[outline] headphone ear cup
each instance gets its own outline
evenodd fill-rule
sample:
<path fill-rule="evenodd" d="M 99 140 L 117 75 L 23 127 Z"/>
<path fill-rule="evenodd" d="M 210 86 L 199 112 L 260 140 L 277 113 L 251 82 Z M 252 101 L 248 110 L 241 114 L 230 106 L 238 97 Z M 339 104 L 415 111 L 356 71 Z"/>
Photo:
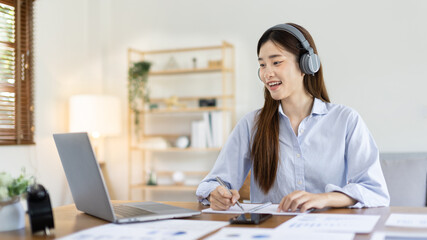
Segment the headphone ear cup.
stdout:
<path fill-rule="evenodd" d="M 316 73 L 319 70 L 320 66 L 320 62 L 319 58 L 317 54 L 312 54 L 306 53 L 301 56 L 300 63 L 300 67 L 303 73 L 312 75 Z"/>

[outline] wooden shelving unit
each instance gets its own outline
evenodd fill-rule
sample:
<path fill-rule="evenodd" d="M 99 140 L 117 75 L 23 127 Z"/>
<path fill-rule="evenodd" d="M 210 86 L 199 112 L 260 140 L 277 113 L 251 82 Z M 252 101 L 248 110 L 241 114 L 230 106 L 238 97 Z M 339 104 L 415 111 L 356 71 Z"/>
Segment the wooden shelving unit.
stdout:
<path fill-rule="evenodd" d="M 172 142 L 182 135 L 191 136 L 191 131 L 184 134 L 177 134 L 172 132 L 164 133 L 151 133 L 145 130 L 150 123 L 147 119 L 154 117 L 170 119 L 172 123 L 161 127 L 174 129 L 174 116 L 200 115 L 209 112 L 222 112 L 223 122 L 229 121 L 231 125 L 229 129 L 222 127 L 224 142 L 235 122 L 235 81 L 234 46 L 224 41 L 221 45 L 213 46 L 188 48 L 145 51 L 129 48 L 128 53 L 128 60 L 129 68 L 135 62 L 148 61 L 158 68 L 151 69 L 149 73 L 149 85 L 162 80 L 165 88 L 170 87 L 167 81 L 174 82 L 193 77 L 198 84 L 206 78 L 210 79 L 208 83 L 217 86 L 220 90 L 216 92 L 213 90 L 202 94 L 196 90 L 186 94 L 174 89 L 170 90 L 177 101 L 181 103 L 188 103 L 188 106 L 169 108 L 163 104 L 173 95 L 161 96 L 150 96 L 150 104 L 160 105 L 156 108 L 146 108 L 140 112 L 139 117 L 142 127 L 140 135 L 136 137 L 133 130 L 135 115 L 129 108 L 129 171 L 128 178 L 129 184 L 128 197 L 131 201 L 135 192 L 142 191 L 142 200 L 146 200 L 147 191 L 159 191 L 188 192 L 193 195 L 198 186 L 194 185 L 189 186 L 182 184 L 147 185 L 147 175 L 149 171 L 153 171 L 152 163 L 156 154 L 182 155 L 189 156 L 196 154 L 208 154 L 217 156 L 222 148 L 218 147 L 192 148 L 194 147 L 182 148 L 171 146 L 158 148 L 154 147 L 141 146 L 141 143 L 150 138 L 162 138 Z M 163 69 L 159 66 L 165 63 L 164 59 L 179 57 L 183 58 L 191 56 L 193 66 L 182 66 L 171 69 Z M 202 178 L 209 172 L 190 169 L 184 170 L 185 176 Z M 215 99 L 217 104 L 211 107 L 200 107 L 197 103 L 202 99 Z M 175 169 L 155 170 L 157 177 L 167 177 L 173 175 Z M 220 64 L 212 65 L 208 62 L 213 60 Z M 142 166 L 140 171 L 135 171 L 135 166 Z M 196 67 L 195 59 L 199 60 Z M 140 180 L 134 180 L 137 176 Z M 202 159 L 196 161 L 203 161 Z"/>

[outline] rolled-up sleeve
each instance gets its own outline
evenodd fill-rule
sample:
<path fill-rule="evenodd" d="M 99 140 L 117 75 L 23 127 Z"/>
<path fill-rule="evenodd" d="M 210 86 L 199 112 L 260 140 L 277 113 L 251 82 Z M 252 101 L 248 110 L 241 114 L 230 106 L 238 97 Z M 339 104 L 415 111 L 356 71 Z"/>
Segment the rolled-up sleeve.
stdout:
<path fill-rule="evenodd" d="M 354 111 L 350 116 L 348 122 L 346 140 L 345 158 L 347 166 L 347 184 L 342 187 L 332 184 L 326 185 L 325 191 L 330 192 L 334 191 L 341 192 L 351 197 L 357 201 L 357 203 L 351 207 L 357 208 L 364 207 L 373 207 L 388 206 L 390 201 L 386 183 L 382 171 L 379 159 L 379 152 L 374 140 L 361 117 Z"/>
<path fill-rule="evenodd" d="M 210 204 L 207 199 L 210 194 L 220 184 L 215 180 L 218 176 L 227 184 L 230 189 L 240 189 L 251 167 L 250 154 L 250 142 L 252 121 L 254 113 L 250 113 L 239 121 L 231 133 L 223 147 L 212 169 L 199 185 L 196 192 L 196 196 L 200 202 L 206 205 Z"/>

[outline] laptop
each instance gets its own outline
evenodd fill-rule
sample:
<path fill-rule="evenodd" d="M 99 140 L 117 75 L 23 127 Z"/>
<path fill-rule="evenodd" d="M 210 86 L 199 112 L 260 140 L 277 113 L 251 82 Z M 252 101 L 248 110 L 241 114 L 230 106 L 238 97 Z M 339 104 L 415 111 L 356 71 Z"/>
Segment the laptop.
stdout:
<path fill-rule="evenodd" d="M 112 204 L 104 180 L 102 173 L 98 164 L 87 133 L 64 133 L 60 134 L 52 134 L 65 172 L 75 204 L 77 209 L 93 216 L 115 223 L 121 223 L 150 221 L 164 219 L 189 217 L 200 214 L 200 211 L 177 207 L 165 204 L 154 202 L 136 202 L 120 204 Z"/>

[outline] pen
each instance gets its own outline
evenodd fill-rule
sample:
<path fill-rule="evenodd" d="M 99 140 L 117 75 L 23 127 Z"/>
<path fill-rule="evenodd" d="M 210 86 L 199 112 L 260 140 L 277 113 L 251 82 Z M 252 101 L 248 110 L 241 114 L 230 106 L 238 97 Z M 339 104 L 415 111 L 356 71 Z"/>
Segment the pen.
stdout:
<path fill-rule="evenodd" d="M 264 208 L 271 205 L 273 203 L 269 202 L 266 202 L 268 203 L 265 203 L 256 207 L 253 208 L 248 211 L 249 212 L 251 213 Z"/>
<path fill-rule="evenodd" d="M 230 190 L 227 186 L 222 180 L 220 177 L 216 177 L 216 179 L 220 184 L 222 186 L 226 188 L 228 192 L 232 195 L 231 191 Z M 238 201 L 236 201 L 236 203 L 241 210 L 244 211 L 245 211 Z"/>

